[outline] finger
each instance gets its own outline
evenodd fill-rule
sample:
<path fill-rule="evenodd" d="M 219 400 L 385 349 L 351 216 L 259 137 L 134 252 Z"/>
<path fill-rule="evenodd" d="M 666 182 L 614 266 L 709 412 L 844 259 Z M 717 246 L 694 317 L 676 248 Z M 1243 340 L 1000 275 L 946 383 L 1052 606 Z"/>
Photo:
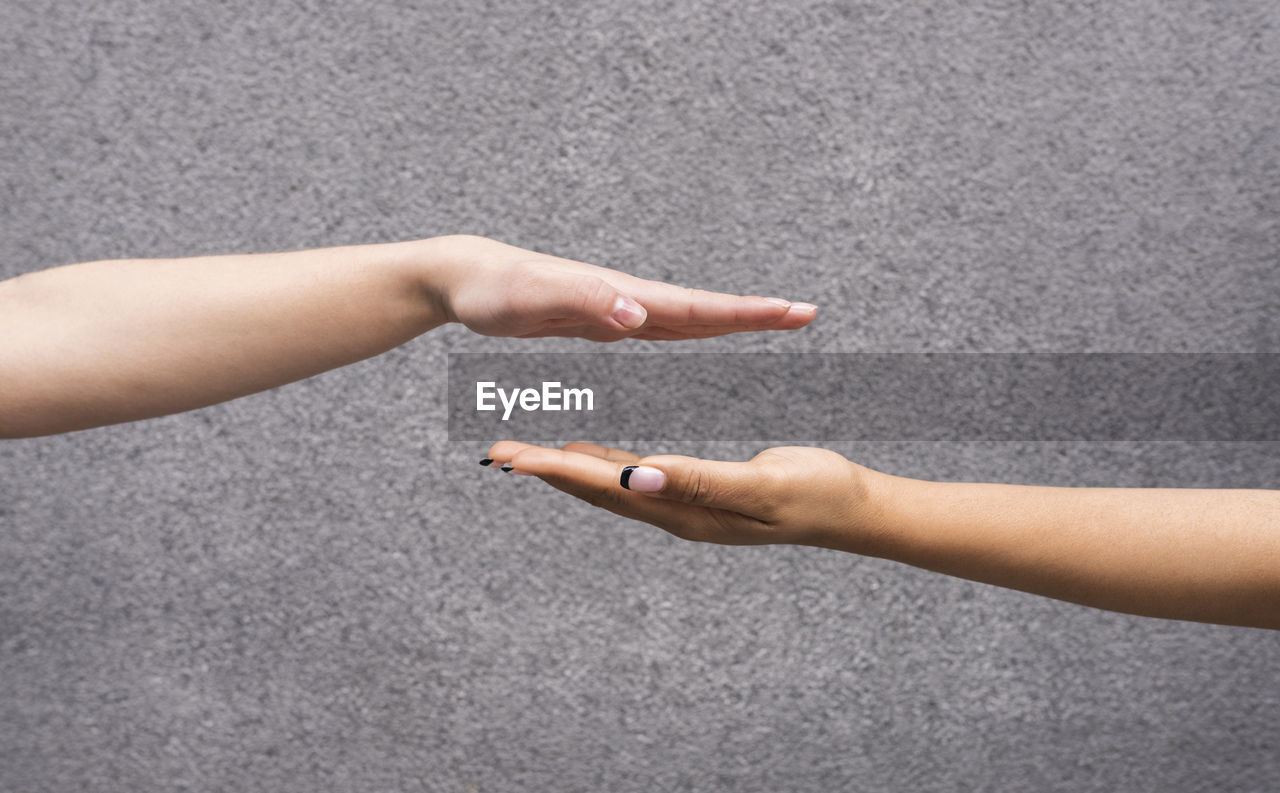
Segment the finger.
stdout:
<path fill-rule="evenodd" d="M 545 269 L 538 272 L 537 292 L 529 295 L 544 317 L 574 320 L 583 325 L 614 331 L 632 331 L 642 326 L 646 321 L 647 313 L 643 305 L 632 297 L 623 294 L 609 282 L 590 274 L 560 269 Z"/>
<path fill-rule="evenodd" d="M 502 469 L 511 468 L 510 461 L 518 452 L 531 448 L 541 448 L 533 445 L 511 440 L 505 440 L 494 443 L 490 448 L 485 458 L 480 461 L 480 465 Z"/>
<path fill-rule="evenodd" d="M 745 331 L 758 331 L 773 330 L 773 328 L 754 328 L 739 327 L 735 328 L 725 328 L 717 330 L 685 331 L 666 329 L 645 329 L 630 337 L 640 340 L 671 341 L 679 341 L 712 338 Z"/>
<path fill-rule="evenodd" d="M 714 461 L 676 455 L 646 456 L 620 474 L 620 484 L 630 490 L 685 503 L 733 511 L 752 516 L 768 516 L 776 502 L 779 485 L 771 468 L 755 462 L 736 462 Z"/>
<path fill-rule="evenodd" d="M 594 487 L 620 488 L 639 494 L 641 498 L 655 496 L 688 504 L 722 509 L 753 516 L 768 516 L 776 505 L 778 485 L 769 467 L 753 462 L 715 461 L 676 455 L 660 455 L 641 458 L 626 451 L 577 442 L 559 450 L 513 441 L 501 441 L 491 447 L 489 457 L 498 462 L 507 462 L 511 467 L 542 476 L 541 469 L 563 478 L 566 471 L 556 471 L 555 464 L 574 462 L 576 457 L 588 457 L 608 465 L 590 469 L 580 466 L 564 469 L 579 474 L 590 471 L 596 477 L 578 481 Z M 537 470 L 526 468 L 525 461 L 540 463 L 544 468 Z M 588 501 L 605 500 L 605 494 L 599 493 Z M 560 453 L 556 455 L 529 455 L 538 451 Z"/>
<path fill-rule="evenodd" d="M 517 338 L 538 338 L 557 337 L 584 338 L 592 341 L 609 343 L 628 338 L 669 341 L 708 338 L 746 331 L 777 330 L 788 329 L 779 327 L 757 328 L 743 325 L 735 326 L 698 326 L 676 329 L 645 326 L 638 331 L 618 331 L 561 321 L 560 324 L 549 324 L 537 330 L 519 334 Z"/>
<path fill-rule="evenodd" d="M 571 442 L 561 448 L 565 451 L 587 455 L 623 465 L 634 463 L 640 459 L 640 456 L 628 451 L 584 442 Z M 516 441 L 504 440 L 491 445 L 486 459 L 491 466 L 510 466 L 515 455 L 527 449 L 550 448 Z"/>
<path fill-rule="evenodd" d="M 800 328 L 812 321 L 818 309 L 812 304 L 773 297 L 743 296 L 695 289 L 637 277 L 626 273 L 592 264 L 548 256 L 558 270 L 577 274 L 593 276 L 610 283 L 616 290 L 640 302 L 649 314 L 649 324 L 680 325 L 741 325 L 730 332 L 768 329 L 787 330 Z"/>
<path fill-rule="evenodd" d="M 584 327 L 581 320 L 577 318 L 546 318 L 541 321 L 541 329 L 567 328 Z"/>
<path fill-rule="evenodd" d="M 793 302 L 784 317 L 768 329 L 773 330 L 791 330 L 806 326 L 816 318 L 819 309 L 815 304 L 804 302 Z"/>
<path fill-rule="evenodd" d="M 709 529 L 707 510 L 679 502 L 653 498 L 621 488 L 618 483 L 622 465 L 593 455 L 539 447 L 529 447 L 517 453 L 511 462 L 518 470 L 533 474 L 557 489 L 570 494 L 592 505 L 625 517 L 641 520 L 677 533 Z"/>
<path fill-rule="evenodd" d="M 563 450 L 588 455 L 613 462 L 625 464 L 631 464 L 637 462 L 641 457 L 629 451 L 582 442 L 572 442 L 562 447 Z"/>
<path fill-rule="evenodd" d="M 767 326 L 756 326 L 744 324 L 730 325 L 683 325 L 675 327 L 664 327 L 648 322 L 638 331 L 621 331 L 582 325 L 577 319 L 559 319 L 545 321 L 540 329 L 519 335 L 520 338 L 564 337 L 585 338 L 593 341 L 612 342 L 627 338 L 646 340 L 681 340 L 711 338 L 739 332 L 795 330 L 812 322 L 816 316 L 816 311 L 802 310 L 793 304 L 791 310 L 779 321 Z"/>
<path fill-rule="evenodd" d="M 628 288 L 628 294 L 644 305 L 648 313 L 648 324 L 672 328 L 687 326 L 741 326 L 749 330 L 759 330 L 784 322 L 788 324 L 799 322 L 794 328 L 806 323 L 816 314 L 816 307 L 806 303 L 797 304 L 778 298 L 747 297 L 688 288 L 654 281 L 642 281 L 636 285 Z"/>
<path fill-rule="evenodd" d="M 665 327 L 650 323 L 631 336 L 638 339 L 663 340 L 677 340 L 706 338 L 748 331 L 770 331 L 793 330 L 808 324 L 816 317 L 816 311 L 808 312 L 793 310 L 781 321 L 766 327 L 756 327 L 745 325 L 688 325 L 672 327 Z"/>
<path fill-rule="evenodd" d="M 616 342 L 634 335 L 634 331 L 619 330 L 580 324 L 566 324 L 544 327 L 534 331 L 518 334 L 517 338 L 543 338 L 550 337 L 583 338 L 591 341 L 609 343 Z"/>

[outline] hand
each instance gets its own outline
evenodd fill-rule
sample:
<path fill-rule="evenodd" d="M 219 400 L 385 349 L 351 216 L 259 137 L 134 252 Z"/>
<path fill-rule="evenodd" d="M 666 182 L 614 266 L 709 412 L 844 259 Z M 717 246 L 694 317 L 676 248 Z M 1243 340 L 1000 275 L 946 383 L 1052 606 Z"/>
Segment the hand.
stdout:
<path fill-rule="evenodd" d="M 502 440 L 488 454 L 507 471 L 537 476 L 558 489 L 620 515 L 652 523 L 684 539 L 729 544 L 795 543 L 881 557 L 946 574 L 1110 610 L 1157 617 L 1280 629 L 1280 549 L 1275 528 L 1280 522 L 1280 491 L 1053 487 L 963 482 L 933 482 L 886 475 L 857 465 L 832 452 L 815 448 L 784 447 L 765 450 L 747 462 L 722 462 L 670 455 L 640 457 L 625 451 L 576 442 L 559 450 Z"/>
<path fill-rule="evenodd" d="M 488 458 L 505 470 L 539 477 L 557 489 L 622 516 L 651 523 L 683 539 L 728 544 L 793 543 L 871 552 L 877 532 L 875 497 L 885 476 L 855 464 L 829 450 L 805 447 L 782 447 L 764 450 L 747 462 L 722 462 L 675 455 L 640 457 L 630 452 L 584 443 L 570 443 L 561 450 L 504 440 L 492 446 Z"/>
<path fill-rule="evenodd" d="M 816 315 L 816 306 L 776 298 L 746 297 L 703 291 L 643 279 L 605 268 L 533 252 L 481 237 L 460 235 L 433 239 L 439 247 L 441 261 L 449 262 L 438 275 L 436 289 L 446 317 L 484 335 L 528 338 L 552 336 L 579 337 L 607 343 L 625 338 L 672 340 L 703 338 L 744 331 L 796 329 L 808 324 Z"/>

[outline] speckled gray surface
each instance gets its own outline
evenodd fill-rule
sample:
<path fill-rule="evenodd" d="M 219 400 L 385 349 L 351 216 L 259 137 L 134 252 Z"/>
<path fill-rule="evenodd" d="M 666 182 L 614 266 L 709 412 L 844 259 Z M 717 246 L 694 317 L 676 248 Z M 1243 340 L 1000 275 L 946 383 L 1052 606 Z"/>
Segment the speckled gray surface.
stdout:
<path fill-rule="evenodd" d="M 806 332 L 714 340 L 685 350 L 1278 351 L 1280 344 L 1280 8 L 1271 2 L 968 3 L 944 7 L 888 2 L 392 3 L 2 2 L 0 17 L 0 276 L 90 258 L 278 249 L 467 232 L 700 286 L 813 299 L 825 310 Z M 196 413 L 65 436 L 0 443 L 0 790 L 525 791 L 795 790 L 1264 791 L 1280 776 L 1280 634 L 1113 615 L 828 551 L 694 546 L 576 504 L 534 481 L 501 478 L 474 465 L 482 446 L 445 441 L 442 367 L 447 350 L 585 350 L 578 342 L 494 342 L 447 329 L 349 369 Z M 877 443 L 834 447 L 871 466 L 914 476 L 1072 484 L 1276 486 L 1280 452 L 1271 444 Z M 754 447 L 703 442 L 673 450 L 741 458 Z"/>

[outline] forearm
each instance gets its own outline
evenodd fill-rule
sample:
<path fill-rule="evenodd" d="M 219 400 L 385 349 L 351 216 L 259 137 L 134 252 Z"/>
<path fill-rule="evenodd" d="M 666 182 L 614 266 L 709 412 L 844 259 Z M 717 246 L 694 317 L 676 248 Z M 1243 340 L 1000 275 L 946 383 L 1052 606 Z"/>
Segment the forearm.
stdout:
<path fill-rule="evenodd" d="M 531 338 L 554 336 L 609 342 L 625 339 L 682 340 L 749 331 L 801 329 L 814 319 L 818 307 L 804 302 L 708 292 L 640 278 L 603 267 L 543 254 L 472 235 L 449 235 L 421 241 L 271 254 L 164 260 L 102 261 L 51 269 L 0 283 L 0 437 L 40 435 L 150 417 L 200 407 L 276 386 L 381 353 L 448 320 L 488 336 Z"/>
<path fill-rule="evenodd" d="M 0 283 L 0 438 L 40 435 L 179 412 L 267 389 L 384 352 L 444 322 L 444 309 L 432 291 L 434 240 L 278 253 L 157 260 L 99 261 L 49 269 Z"/>
<path fill-rule="evenodd" d="M 872 525 L 830 544 L 953 575 L 1102 608 L 1152 616 L 1280 629 L 1280 491 L 1069 488 L 930 482 L 877 475 L 875 507 L 866 513 Z"/>

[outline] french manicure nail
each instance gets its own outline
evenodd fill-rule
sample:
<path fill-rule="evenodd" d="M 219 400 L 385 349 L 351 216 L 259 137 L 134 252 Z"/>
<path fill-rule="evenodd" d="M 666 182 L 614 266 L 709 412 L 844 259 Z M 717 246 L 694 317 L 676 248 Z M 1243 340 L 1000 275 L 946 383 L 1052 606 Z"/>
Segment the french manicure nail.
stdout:
<path fill-rule="evenodd" d="M 492 459 L 487 457 L 480 460 L 479 464 L 486 467 L 491 465 L 495 461 Z"/>
<path fill-rule="evenodd" d="M 789 307 L 792 305 L 791 301 L 782 298 L 774 297 L 766 297 L 761 300 L 772 304 L 784 307 Z"/>
<path fill-rule="evenodd" d="M 659 469 L 648 466 L 633 466 L 624 466 L 620 478 L 620 484 L 623 488 L 635 491 L 652 493 L 661 490 L 665 483 L 665 473 Z"/>
<path fill-rule="evenodd" d="M 615 302 L 612 314 L 612 318 L 625 328 L 636 329 L 643 325 L 647 317 L 645 309 L 633 299 L 620 295 Z"/>

